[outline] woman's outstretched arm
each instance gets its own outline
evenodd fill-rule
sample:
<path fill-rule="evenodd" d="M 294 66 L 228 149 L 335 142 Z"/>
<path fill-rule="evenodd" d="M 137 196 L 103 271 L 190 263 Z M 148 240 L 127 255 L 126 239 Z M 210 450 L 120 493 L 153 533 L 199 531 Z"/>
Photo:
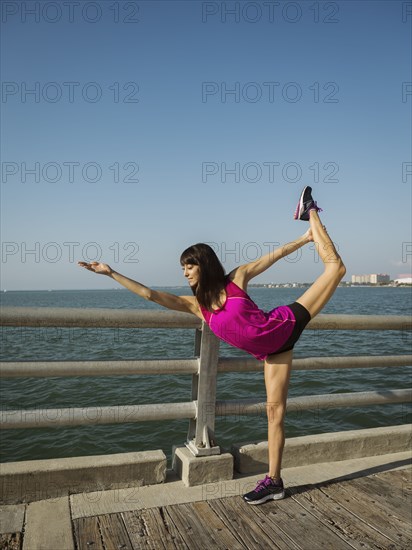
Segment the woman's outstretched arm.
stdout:
<path fill-rule="evenodd" d="M 306 244 L 313 241 L 311 230 L 309 229 L 306 233 L 294 241 L 286 244 L 274 250 L 252 262 L 244 264 L 233 270 L 230 274 L 230 278 L 239 286 L 246 289 L 247 283 L 253 278 L 259 275 L 269 268 L 280 259 L 294 252 Z"/>
<path fill-rule="evenodd" d="M 170 293 L 154 290 L 113 270 L 108 264 L 93 262 L 89 263 L 83 262 L 78 262 L 78 265 L 96 273 L 108 276 L 132 292 L 149 301 L 152 301 L 166 308 L 193 314 L 201 317 L 195 296 L 177 296 Z"/>

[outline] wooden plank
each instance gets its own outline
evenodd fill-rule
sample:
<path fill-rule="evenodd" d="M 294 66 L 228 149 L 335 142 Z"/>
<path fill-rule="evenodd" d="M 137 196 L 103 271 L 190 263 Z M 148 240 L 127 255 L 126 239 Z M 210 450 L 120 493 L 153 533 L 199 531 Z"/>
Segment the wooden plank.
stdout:
<path fill-rule="evenodd" d="M 178 530 L 175 524 L 168 513 L 165 506 L 159 509 L 160 513 L 165 527 L 170 534 L 172 538 L 174 544 L 176 548 L 187 550 L 189 548 L 182 534 Z"/>
<path fill-rule="evenodd" d="M 378 479 L 382 479 L 394 486 L 395 486 L 403 490 L 407 490 L 408 492 L 412 492 L 412 469 L 410 468 L 398 470 L 385 472 L 380 472 L 376 474 L 373 474 L 373 477 L 377 477 Z"/>
<path fill-rule="evenodd" d="M 147 526 L 149 536 L 154 533 L 156 533 L 156 537 L 154 539 L 153 550 L 157 550 L 162 547 L 157 542 L 162 542 L 166 550 L 172 550 L 177 548 L 186 550 L 187 547 L 182 537 L 176 533 L 172 534 L 169 530 L 170 526 L 165 520 L 162 507 L 157 509 L 142 510 L 142 516 Z"/>
<path fill-rule="evenodd" d="M 384 506 L 376 504 L 364 492 L 357 490 L 348 483 L 333 483 L 320 487 L 323 492 L 338 502 L 360 520 L 362 520 L 382 534 L 398 545 L 397 550 L 401 548 L 408 548 L 408 537 L 404 535 L 405 529 L 405 523 L 394 517 L 388 517 L 388 514 Z"/>
<path fill-rule="evenodd" d="M 122 513 L 123 521 L 124 521 L 129 538 L 134 549 L 139 550 L 145 548 L 153 548 L 149 546 L 150 542 L 149 536 L 148 536 L 145 523 L 142 517 L 142 510 L 137 511 L 127 512 Z M 163 545 L 158 548 L 163 550 Z"/>
<path fill-rule="evenodd" d="M 315 549 L 352 550 L 353 546 L 348 542 L 344 541 L 341 537 L 326 524 L 316 518 L 297 502 L 291 498 L 287 498 L 279 501 L 270 501 L 262 506 L 254 506 L 253 509 L 257 517 L 257 521 L 271 521 L 279 527 L 286 535 L 290 537 L 297 546 L 303 549 Z"/>
<path fill-rule="evenodd" d="M 131 543 L 120 513 L 115 514 L 110 514 L 98 516 L 100 529 L 102 537 L 103 545 L 105 550 L 133 550 L 133 547 Z"/>
<path fill-rule="evenodd" d="M 231 507 L 233 513 L 239 517 L 242 521 L 242 529 L 241 533 L 249 532 L 253 533 L 254 538 L 258 540 L 263 538 L 268 539 L 271 546 L 283 550 L 294 548 L 299 549 L 301 546 L 296 546 L 290 538 L 284 535 L 283 531 L 277 528 L 276 524 L 273 525 L 265 519 L 258 522 L 256 520 L 256 516 L 254 512 L 255 506 L 247 504 L 240 497 L 233 497 L 230 499 L 225 499 L 225 507 Z M 253 544 L 249 547 L 254 548 Z"/>
<path fill-rule="evenodd" d="M 164 512 L 169 516 L 184 539 L 189 548 L 211 548 L 226 549 L 221 543 L 220 537 L 216 535 L 216 533 L 201 521 L 189 504 L 180 504 L 178 505 L 164 507 Z"/>
<path fill-rule="evenodd" d="M 392 486 L 385 480 L 379 479 L 375 477 L 366 477 L 364 478 L 356 478 L 351 483 L 351 487 L 355 487 L 359 491 L 365 492 L 374 504 L 379 504 L 383 505 L 389 514 L 405 521 L 408 526 L 408 536 L 412 537 L 412 497 L 402 493 L 402 490 Z"/>
<path fill-rule="evenodd" d="M 0 550 L 21 550 L 22 546 L 22 535 L 19 531 L 14 533 L 8 533 L 0 534 Z"/>
<path fill-rule="evenodd" d="M 179 505 L 167 506 L 163 508 L 164 517 L 168 519 L 169 524 L 173 524 L 189 548 L 193 548 L 195 544 L 205 543 L 204 539 L 187 511 L 186 505 L 184 503 Z"/>
<path fill-rule="evenodd" d="M 374 477 L 385 480 L 390 486 L 398 488 L 401 492 L 402 497 L 404 497 L 408 499 L 412 499 L 412 469 L 403 469 L 405 470 L 400 470 L 374 474 Z"/>
<path fill-rule="evenodd" d="M 378 550 L 387 550 L 392 541 L 371 527 L 366 523 L 353 514 L 332 498 L 316 487 L 308 486 L 302 486 L 291 489 L 292 498 L 302 506 L 310 513 L 326 524 L 353 546 L 356 550 L 365 550 L 369 549 Z"/>
<path fill-rule="evenodd" d="M 270 548 L 282 550 L 299 550 L 301 547 L 294 544 L 289 537 L 285 536 L 283 532 L 275 529 L 265 520 L 258 523 L 252 509 L 253 505 L 246 504 L 240 497 L 229 497 L 229 498 L 210 500 L 209 504 L 222 519 L 235 536 L 249 549 L 264 548 Z"/>
<path fill-rule="evenodd" d="M 134 549 L 138 550 L 142 549 L 153 550 L 171 550 L 178 549 L 187 550 L 187 547 L 183 540 L 175 529 L 174 525 L 170 526 L 165 520 L 161 508 L 154 508 L 122 513 L 128 534 Z"/>
<path fill-rule="evenodd" d="M 94 550 L 104 550 L 100 533 L 98 518 L 97 516 L 93 517 L 86 517 L 73 520 L 74 531 L 76 546 L 78 550 L 90 550 L 91 548 Z"/>
<path fill-rule="evenodd" d="M 234 535 L 219 515 L 214 510 L 210 505 L 210 502 L 199 501 L 192 504 L 192 509 L 194 509 L 200 521 L 214 533 L 215 538 L 217 538 L 222 546 L 222 548 L 234 550 L 244 550 L 244 546 Z"/>

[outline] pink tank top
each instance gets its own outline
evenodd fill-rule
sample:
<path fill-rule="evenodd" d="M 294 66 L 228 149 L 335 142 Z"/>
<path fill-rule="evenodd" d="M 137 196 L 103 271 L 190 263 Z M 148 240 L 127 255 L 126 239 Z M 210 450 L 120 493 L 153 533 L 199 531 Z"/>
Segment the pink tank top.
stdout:
<path fill-rule="evenodd" d="M 254 356 L 259 360 L 264 360 L 269 354 L 274 353 L 284 345 L 292 333 L 295 323 L 295 318 L 289 306 L 280 306 L 268 312 L 261 311 L 245 291 L 229 280 L 225 288 L 227 296 L 225 303 L 222 307 L 211 312 L 201 307 L 202 314 L 206 322 L 214 334 L 221 339 L 231 345 L 247 352 Z"/>

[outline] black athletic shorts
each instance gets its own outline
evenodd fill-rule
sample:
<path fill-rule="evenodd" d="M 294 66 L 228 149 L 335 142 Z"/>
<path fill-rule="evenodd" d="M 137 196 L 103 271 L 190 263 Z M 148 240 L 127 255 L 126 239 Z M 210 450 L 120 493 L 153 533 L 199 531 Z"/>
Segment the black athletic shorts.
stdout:
<path fill-rule="evenodd" d="M 311 319 L 310 313 L 304 306 L 297 302 L 292 303 L 287 306 L 292 310 L 296 320 L 294 328 L 292 333 L 288 339 L 282 347 L 272 354 L 278 354 L 287 351 L 292 350 L 294 346 L 299 339 L 304 329 Z"/>

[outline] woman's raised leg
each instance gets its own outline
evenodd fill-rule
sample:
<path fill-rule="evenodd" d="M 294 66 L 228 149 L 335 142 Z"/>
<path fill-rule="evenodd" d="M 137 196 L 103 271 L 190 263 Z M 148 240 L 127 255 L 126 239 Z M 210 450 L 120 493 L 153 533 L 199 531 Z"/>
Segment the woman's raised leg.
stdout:
<path fill-rule="evenodd" d="M 317 211 L 314 209 L 309 211 L 309 220 L 314 242 L 317 247 L 318 253 L 324 265 L 324 271 L 301 297 L 296 301 L 305 307 L 309 312 L 312 318 L 318 314 L 330 299 L 346 272 L 346 269 L 336 249 L 325 228 L 321 222 Z"/>

